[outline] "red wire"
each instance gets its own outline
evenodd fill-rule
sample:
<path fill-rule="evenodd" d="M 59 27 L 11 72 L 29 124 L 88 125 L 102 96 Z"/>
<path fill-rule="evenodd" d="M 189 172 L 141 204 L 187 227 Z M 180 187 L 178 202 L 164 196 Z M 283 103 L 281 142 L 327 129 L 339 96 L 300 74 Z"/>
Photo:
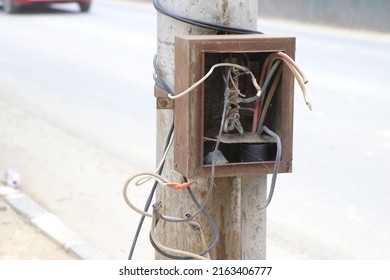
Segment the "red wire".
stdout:
<path fill-rule="evenodd" d="M 263 66 L 259 83 L 259 86 L 262 88 L 264 82 L 265 74 L 268 65 L 271 59 L 278 56 L 287 60 L 298 72 L 301 76 L 304 83 L 306 84 L 308 81 L 306 77 L 303 72 L 291 57 L 290 57 L 286 54 L 282 52 L 277 52 L 268 56 L 265 60 Z M 261 104 L 261 103 L 260 99 L 258 99 L 255 104 L 255 110 L 253 118 L 252 129 L 252 133 L 256 134 L 257 130 L 258 122 Z"/>
<path fill-rule="evenodd" d="M 257 131 L 258 122 L 261 104 L 261 100 L 259 99 L 258 99 L 255 104 L 255 110 L 253 118 L 252 129 L 252 133 L 254 133 L 254 135 Z M 265 72 L 268 64 L 271 59 L 275 56 L 276 56 L 276 53 L 270 55 L 265 59 L 261 73 L 259 84 L 260 88 L 264 87 L 263 86 L 265 76 Z"/>

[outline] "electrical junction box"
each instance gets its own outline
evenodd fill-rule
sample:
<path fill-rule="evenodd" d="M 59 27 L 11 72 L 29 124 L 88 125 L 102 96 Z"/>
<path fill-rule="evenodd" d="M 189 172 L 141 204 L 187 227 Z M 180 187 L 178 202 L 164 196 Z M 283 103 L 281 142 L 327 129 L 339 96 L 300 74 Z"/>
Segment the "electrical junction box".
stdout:
<path fill-rule="evenodd" d="M 209 177 L 213 168 L 215 177 L 223 177 L 262 174 L 272 174 L 275 162 L 276 144 L 274 139 L 268 135 L 253 133 L 252 127 L 255 102 L 239 104 L 239 118 L 238 125 L 230 125 L 230 130 L 220 135 L 223 111 L 226 106 L 225 95 L 227 84 L 225 75 L 227 67 L 218 67 L 206 80 L 188 94 L 174 100 L 174 125 L 175 129 L 174 150 L 174 169 L 188 178 Z M 183 92 L 204 77 L 213 66 L 219 63 L 233 63 L 246 66 L 253 74 L 255 78 L 259 81 L 264 62 L 270 54 L 282 52 L 294 59 L 295 53 L 295 38 L 288 36 L 254 35 L 200 35 L 177 37 L 175 44 L 175 94 Z M 292 172 L 292 149 L 294 77 L 286 64 L 280 63 L 280 78 L 270 103 L 263 123 L 280 137 L 282 150 L 278 173 Z M 236 81 L 234 87 L 248 98 L 255 96 L 257 91 L 252 83 L 251 76 L 240 74 L 231 79 Z M 207 159 L 216 147 L 217 141 L 220 159 L 214 166 Z M 234 90 L 232 83 L 229 87 Z"/>

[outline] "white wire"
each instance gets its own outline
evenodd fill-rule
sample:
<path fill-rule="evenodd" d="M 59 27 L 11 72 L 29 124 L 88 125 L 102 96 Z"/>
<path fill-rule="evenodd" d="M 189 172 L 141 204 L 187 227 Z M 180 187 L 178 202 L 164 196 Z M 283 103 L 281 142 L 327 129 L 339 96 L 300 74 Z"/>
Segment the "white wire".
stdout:
<path fill-rule="evenodd" d="M 257 91 L 257 95 L 259 96 L 261 92 L 261 89 L 256 80 L 256 79 L 251 71 L 247 68 L 241 65 L 232 63 L 217 63 L 219 64 L 214 64 L 205 76 L 204 76 L 198 81 L 190 87 L 184 91 L 178 94 L 173 95 L 169 93 L 168 97 L 171 99 L 177 99 L 187 94 L 197 87 L 202 83 L 212 74 L 215 69 L 215 68 L 222 67 L 230 67 L 238 69 L 252 76 L 252 82 Z"/>
<path fill-rule="evenodd" d="M 300 73 L 296 67 L 295 68 L 296 64 L 294 64 L 290 63 L 291 57 L 290 60 L 288 60 L 283 57 L 280 57 L 276 56 L 271 60 L 269 65 L 272 65 L 273 61 L 278 60 L 282 60 L 288 67 L 296 79 L 301 89 L 303 96 L 305 102 L 307 106 L 311 111 L 312 109 L 312 107 L 309 96 L 306 90 L 305 84 L 308 82 L 305 77 L 300 75 Z"/>
<path fill-rule="evenodd" d="M 167 247 L 158 242 L 154 235 L 154 225 L 156 217 L 154 215 L 144 211 L 136 207 L 130 200 L 128 196 L 128 189 L 131 182 L 136 178 L 141 177 L 134 183 L 138 186 L 143 184 L 153 178 L 161 184 L 169 183 L 167 179 L 157 174 L 158 170 L 161 168 L 165 161 L 171 146 L 174 138 L 172 134 L 167 147 L 160 162 L 159 163 L 154 173 L 146 172 L 137 174 L 128 179 L 124 185 L 123 190 L 123 195 L 124 199 L 128 206 L 141 215 L 153 218 L 152 224 L 151 237 L 157 246 L 161 249 L 168 252 L 173 253 L 183 254 L 191 257 L 197 259 L 207 259 L 207 258 L 188 252 Z M 237 64 L 231 63 L 219 63 L 214 65 L 213 65 L 206 75 L 186 90 L 179 94 L 175 95 L 169 94 L 168 97 L 172 99 L 177 99 L 189 93 L 197 87 L 207 79 L 213 72 L 216 68 L 221 67 L 229 67 L 240 70 L 247 74 L 251 75 L 252 82 L 257 91 L 257 96 L 261 96 L 261 89 L 256 80 L 252 72 L 247 68 L 243 66 Z M 186 221 L 179 218 L 173 217 L 165 217 L 165 219 L 173 221 Z M 233 84 L 238 92 L 240 93 L 238 89 L 233 82 Z"/>
<path fill-rule="evenodd" d="M 159 242 L 155 235 L 155 232 L 154 232 L 156 224 L 156 220 L 157 216 L 153 215 L 151 227 L 150 236 L 157 247 L 161 250 L 165 252 L 167 252 L 171 254 L 175 254 L 175 255 L 188 257 L 199 260 L 211 260 L 208 258 L 200 255 L 187 251 L 171 248 L 166 246 Z M 190 224 L 200 226 L 197 222 L 189 221 Z"/>
<path fill-rule="evenodd" d="M 157 168 L 156 169 L 155 173 L 159 172 L 158 171 L 164 163 L 171 146 L 173 142 L 174 136 L 174 132 L 173 132 L 169 141 L 167 148 L 166 148 L 162 158 Z"/>
<path fill-rule="evenodd" d="M 153 215 L 138 208 L 131 202 L 128 196 L 128 189 L 130 184 L 134 179 L 138 177 L 142 177 L 141 179 L 136 182 L 138 182 L 143 179 L 142 183 L 148 182 L 147 181 L 151 178 L 155 178 L 155 180 L 162 184 L 169 182 L 164 178 L 154 173 L 147 172 L 143 172 L 135 175 L 129 178 L 125 183 L 123 187 L 123 197 L 127 205 L 136 212 L 140 214 L 141 215 L 148 217 L 153 217 Z"/>
<path fill-rule="evenodd" d="M 175 132 L 173 132 L 169 140 L 169 142 L 165 151 L 159 164 L 154 172 L 154 174 L 158 175 L 158 172 L 164 163 L 168 154 L 169 150 L 172 145 L 174 137 L 173 138 L 174 133 Z M 148 176 L 144 176 L 137 180 L 135 183 L 136 186 L 139 186 L 144 184 L 155 177 L 149 175 Z M 136 174 L 135 177 L 139 176 L 141 173 L 140 174 Z M 169 180 L 164 179 L 167 181 Z M 150 174 L 149 172 L 148 174 Z M 160 176 L 161 178 L 161 175 Z"/>

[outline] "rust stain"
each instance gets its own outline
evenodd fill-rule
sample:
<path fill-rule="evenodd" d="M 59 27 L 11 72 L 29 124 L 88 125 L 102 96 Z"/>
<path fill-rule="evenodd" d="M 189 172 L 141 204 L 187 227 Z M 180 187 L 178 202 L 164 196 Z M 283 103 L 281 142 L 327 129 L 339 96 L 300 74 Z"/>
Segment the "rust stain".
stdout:
<path fill-rule="evenodd" d="M 228 0 L 223 0 L 222 7 L 222 16 L 223 24 L 227 24 L 227 17 L 226 19 L 227 15 L 229 2 Z"/>

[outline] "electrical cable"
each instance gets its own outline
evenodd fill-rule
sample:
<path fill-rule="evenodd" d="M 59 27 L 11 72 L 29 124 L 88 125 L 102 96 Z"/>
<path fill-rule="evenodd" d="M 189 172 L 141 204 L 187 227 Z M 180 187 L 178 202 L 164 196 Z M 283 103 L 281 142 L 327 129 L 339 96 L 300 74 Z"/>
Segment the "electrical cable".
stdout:
<path fill-rule="evenodd" d="M 153 214 L 146 213 L 154 193 L 155 188 L 159 183 L 165 185 L 169 182 L 166 179 L 155 173 L 144 172 L 136 175 L 127 180 L 123 189 L 123 193 L 126 203 L 135 211 L 142 215 L 142 222 L 145 217 L 153 217 Z M 215 64 L 210 70 L 202 79 L 192 86 L 193 89 L 206 79 L 216 67 L 223 66 L 230 66 L 224 79 L 226 84 L 224 98 L 224 109 L 222 114 L 220 131 L 218 137 L 216 145 L 214 150 L 212 162 L 212 171 L 210 181 L 209 191 L 203 205 L 199 205 L 199 210 L 194 215 L 190 215 L 185 219 L 165 216 L 158 212 L 157 212 L 159 216 L 156 218 L 172 222 L 189 222 L 200 213 L 204 213 L 204 207 L 207 203 L 211 194 L 214 183 L 215 171 L 215 152 L 218 148 L 220 138 L 222 134 L 222 130 L 224 119 L 226 113 L 227 101 L 229 94 L 229 83 L 232 79 L 231 73 L 232 69 L 237 71 L 237 69 L 244 71 L 244 73 L 250 73 L 252 77 L 252 82 L 254 79 L 254 75 L 245 68 L 239 65 L 231 64 Z M 131 181 L 138 177 L 142 177 L 136 183 L 136 185 L 141 185 L 151 178 L 155 178 L 156 182 L 147 205 L 144 209 L 147 209 L 143 211 L 134 206 L 128 198 L 127 193 L 127 189 Z M 173 135 L 173 131 L 167 140 L 166 149 L 164 150 L 164 154 L 156 172 L 161 170 L 170 145 L 172 144 Z M 171 252 L 177 253 L 182 251 L 171 250 L 173 249 L 166 247 L 155 240 L 151 232 L 150 237 L 154 246 L 159 248 L 163 252 L 162 248 Z M 165 88 L 169 90 L 169 87 L 161 81 L 163 81 L 156 70 L 156 75 L 154 75 L 156 82 L 160 82 Z M 191 88 L 190 89 L 175 97 L 179 97 L 190 92 Z M 271 185 L 270 198 L 272 198 L 274 184 Z M 135 247 L 133 246 L 130 254 L 128 255 L 130 260 Z M 274 66 L 272 69 L 276 69 L 278 62 L 276 62 Z M 153 62 L 156 66 L 156 57 Z M 136 239 L 138 237 L 139 231 L 137 231 Z M 216 240 L 215 241 L 211 246 L 215 246 Z M 218 237 L 216 229 L 215 236 Z M 269 82 L 270 77 L 265 81 Z M 264 208 L 270 203 L 268 202 Z M 259 89 L 258 84 L 256 89 Z M 270 76 L 272 76 L 273 70 Z M 215 225 L 212 226 L 215 228 Z"/>
<path fill-rule="evenodd" d="M 308 82 L 306 76 L 300 68 L 293 59 L 286 54 L 282 52 L 276 52 L 278 53 L 274 53 L 269 56 L 269 62 L 267 66 L 267 62 L 263 65 L 267 67 L 267 73 L 269 68 L 273 61 L 277 59 L 279 59 L 283 61 L 289 68 L 298 82 L 304 97 L 305 102 L 310 110 L 312 110 L 308 95 L 307 95 L 305 86 Z M 262 76 L 264 72 L 265 71 L 263 71 Z"/>
<path fill-rule="evenodd" d="M 278 52 L 270 55 L 265 59 L 261 73 L 260 78 L 259 84 L 264 92 L 264 87 L 263 83 L 265 75 L 269 76 L 270 69 L 272 69 L 274 62 L 279 60 L 284 62 L 287 65 L 297 81 L 300 87 L 306 104 L 310 110 L 312 110 L 312 106 L 309 99 L 306 89 L 305 85 L 308 81 L 302 70 L 298 66 L 289 56 L 282 52 Z M 262 99 L 256 101 L 255 108 L 255 112 L 253 118 L 252 129 L 252 133 L 256 133 L 258 126 L 260 112 L 260 108 L 262 103 Z"/>
<path fill-rule="evenodd" d="M 140 214 L 141 215 L 148 217 L 152 217 L 152 214 L 149 213 L 140 209 L 133 204 L 129 198 L 127 192 L 128 194 L 128 189 L 131 182 L 137 178 L 142 177 L 136 181 L 136 185 L 140 185 L 148 181 L 153 177 L 156 181 L 164 186 L 168 186 L 170 182 L 165 178 L 160 175 L 157 174 L 152 172 L 143 172 L 132 176 L 125 183 L 123 187 L 123 197 L 127 205 L 136 212 Z M 191 220 L 191 217 L 184 219 L 174 217 L 164 216 L 160 214 L 160 218 L 161 218 L 167 221 L 176 222 L 182 222 Z M 199 210 L 193 217 L 194 217 L 200 213 Z M 190 184 L 184 184 L 187 185 L 192 185 Z"/>
<path fill-rule="evenodd" d="M 276 181 L 277 176 L 280 164 L 281 154 L 282 150 L 281 141 L 278 135 L 271 130 L 267 127 L 266 126 L 262 126 L 260 131 L 259 134 L 263 131 L 270 135 L 275 141 L 277 146 L 277 150 L 275 160 L 273 172 L 270 189 L 267 200 L 266 199 L 265 203 L 259 205 L 260 210 L 261 209 L 265 209 L 270 203 L 272 199 L 274 192 Z"/>
<path fill-rule="evenodd" d="M 140 220 L 138 224 L 136 232 L 134 236 L 131 248 L 128 256 L 128 260 L 131 260 L 134 253 L 138 238 L 144 222 L 145 218 L 145 216 L 141 216 Z M 145 204 L 144 211 L 148 211 L 149 208 L 151 203 L 154 196 L 155 191 L 157 187 L 158 183 L 156 180 L 149 195 Z M 164 154 L 167 149 L 168 149 L 171 137 L 173 135 L 174 129 L 174 125 L 172 124 L 168 133 L 167 140 L 164 147 Z M 157 174 L 161 175 L 164 165 L 164 163 L 162 163 L 157 171 Z"/>
<path fill-rule="evenodd" d="M 142 215 L 142 222 L 145 217 L 153 217 L 153 215 L 146 212 L 150 204 L 157 182 L 165 185 L 169 182 L 164 178 L 157 174 L 148 172 L 144 172 L 135 175 L 128 179 L 125 184 L 123 190 L 123 194 L 125 202 L 135 211 Z M 146 182 L 151 178 L 155 178 L 156 180 L 155 186 L 148 200 L 147 206 L 146 206 L 144 211 L 141 210 L 134 206 L 128 198 L 127 194 L 127 190 L 130 182 L 141 176 L 141 179 L 137 180 L 135 185 L 140 185 Z M 176 222 L 182 222 L 191 220 L 201 211 L 203 212 L 204 205 L 206 204 L 207 198 L 202 207 L 197 204 L 200 208 L 200 211 L 196 214 L 187 218 L 188 219 L 183 219 L 165 216 L 159 215 L 165 220 Z M 164 163 L 167 152 L 172 142 L 173 137 L 173 129 L 168 138 L 168 142 L 166 145 L 164 155 L 158 167 L 160 173 Z M 218 238 L 218 234 L 216 226 L 213 226 L 215 233 L 214 232 L 215 238 Z M 134 250 L 134 249 L 132 249 L 129 255 L 130 260 Z M 216 240 L 215 240 L 211 246 L 215 246 Z M 213 224 L 213 221 L 209 218 L 210 223 Z M 210 247 L 207 252 L 212 248 Z"/>
<path fill-rule="evenodd" d="M 250 34 L 254 33 L 259 34 L 263 34 L 262 32 L 258 31 L 225 26 L 216 24 L 213 24 L 176 15 L 170 12 L 161 5 L 158 0 L 154 0 L 153 3 L 156 10 L 165 15 L 186 23 L 221 32 L 227 33 L 246 34 Z M 191 197 L 201 212 L 205 215 L 212 225 L 214 230 L 214 242 L 209 246 L 209 250 L 214 247 L 218 239 L 218 229 L 211 217 L 204 209 L 205 202 L 203 205 L 199 204 L 193 195 L 189 186 L 187 189 Z M 154 57 L 154 64 L 155 72 L 153 76 L 157 86 L 168 92 L 171 96 L 174 93 L 157 71 L 157 56 Z M 142 215 L 137 229 L 129 255 L 129 259 L 131 259 L 144 221 L 146 215 Z M 149 208 L 159 181 L 156 180 L 148 198 L 143 212 L 147 212 Z M 168 147 L 173 131 L 173 125 L 172 125 L 168 136 L 166 145 L 164 151 L 164 155 Z M 157 174 L 161 175 L 164 164 L 164 160 L 162 160 L 157 169 Z M 210 186 L 214 186 L 213 180 L 210 180 Z M 256 82 L 252 73 L 252 81 Z M 215 169 L 215 159 L 213 159 L 213 165 Z M 260 89 L 257 85 L 258 95 Z M 216 149 L 218 147 L 219 141 L 217 141 Z M 220 139 L 221 131 L 218 138 Z M 205 203 L 208 199 L 206 197 Z"/>
<path fill-rule="evenodd" d="M 134 205 L 132 204 L 127 195 L 127 190 L 130 183 L 136 178 L 141 177 L 136 183 L 138 185 L 143 184 L 151 178 L 156 178 L 155 186 L 150 196 L 150 200 L 151 202 L 152 197 L 154 193 L 154 190 L 158 183 L 167 184 L 168 182 L 166 179 L 154 173 L 144 172 L 133 176 L 127 180 L 123 188 L 123 196 L 125 201 L 133 210 L 142 215 L 142 223 L 145 217 L 152 217 L 152 215 L 146 212 L 149 206 L 150 206 L 150 202 L 148 204 L 144 211 L 139 209 Z M 164 216 L 159 213 L 159 218 L 172 222 L 184 222 L 192 220 L 196 216 L 203 211 L 204 207 L 209 199 L 211 195 L 212 191 L 211 191 L 214 184 L 214 175 L 212 175 L 210 181 L 210 190 L 203 204 L 200 208 L 195 214 L 184 219 L 177 218 L 173 217 Z M 156 73 L 154 76 L 155 80 L 160 82 L 164 80 L 158 75 L 157 66 L 157 59 L 156 56 L 154 60 L 155 72 Z M 239 65 L 230 64 L 228 65 L 223 65 L 237 68 L 246 72 L 246 68 Z M 169 147 L 172 141 L 173 130 L 168 140 L 167 147 Z M 168 149 L 165 149 L 164 155 L 162 160 L 159 165 L 161 167 Z M 129 260 L 132 255 L 134 250 L 132 249 L 129 255 Z M 168 90 L 169 88 L 166 84 L 162 83 Z M 252 81 L 255 80 L 252 73 Z M 231 68 L 228 72 L 230 73 Z M 134 248 L 135 246 L 131 247 Z"/>
<path fill-rule="evenodd" d="M 201 212 L 206 216 L 213 228 L 214 232 L 214 240 L 207 250 L 207 252 L 213 248 L 216 244 L 218 240 L 218 227 L 209 215 L 204 209 L 204 207 L 207 203 L 211 195 L 214 184 L 215 172 L 215 152 L 218 148 L 223 129 L 224 117 L 226 113 L 227 101 L 229 94 L 229 81 L 231 76 L 231 72 L 232 68 L 229 68 L 227 72 L 226 77 L 224 76 L 225 83 L 224 104 L 221 121 L 220 129 L 216 144 L 214 150 L 212 158 L 212 169 L 210 179 L 209 189 L 205 199 L 202 205 L 199 204 L 190 189 L 188 187 L 187 189 L 192 199 L 199 209 L 197 213 L 189 216 L 185 219 L 182 219 L 181 222 L 183 222 L 191 220 Z M 168 253 L 159 246 L 162 244 L 157 244 L 152 232 L 149 237 L 153 247 L 160 253 L 165 256 L 171 258 L 178 259 L 185 259 L 185 257 L 179 257 Z M 168 219 L 164 216 L 157 212 L 158 218 L 162 218 L 164 220 L 172 222 L 179 222 L 176 218 L 174 220 Z"/>
<path fill-rule="evenodd" d="M 168 247 L 160 243 L 157 239 L 155 235 L 154 230 L 157 225 L 159 221 L 158 217 L 162 215 L 158 214 L 160 209 L 162 208 L 161 203 L 156 203 L 153 207 L 153 214 L 151 227 L 150 234 L 150 238 L 153 242 L 160 250 L 164 252 L 168 252 L 170 254 L 183 255 L 191 259 L 205 260 L 209 260 L 209 259 L 200 255 L 186 251 L 176 249 Z M 191 226 L 195 226 L 199 228 L 201 227 L 198 223 L 191 221 L 187 221 L 189 222 Z"/>
<path fill-rule="evenodd" d="M 166 82 L 161 76 L 159 70 L 158 72 L 157 63 L 157 55 L 155 55 L 153 59 L 153 65 L 154 69 L 153 78 L 156 83 L 156 85 L 165 91 L 172 95 L 173 95 L 173 92 L 169 85 Z"/>
<path fill-rule="evenodd" d="M 145 178 L 146 176 L 149 177 L 154 177 L 158 183 L 167 183 L 168 181 L 164 178 L 157 174 L 150 172 L 143 172 L 135 175 L 129 178 L 125 183 L 123 189 L 123 197 L 127 205 L 136 212 L 143 216 L 150 217 L 154 216 L 153 215 L 136 207 L 130 200 L 127 194 L 129 185 L 135 178 L 140 177 Z"/>
<path fill-rule="evenodd" d="M 258 120 L 260 113 L 260 108 L 262 103 L 262 99 L 264 98 L 259 98 L 261 99 L 256 100 L 255 107 L 255 111 L 253 117 L 252 129 L 252 133 L 255 134 L 257 130 L 258 126 Z M 265 75 L 265 72 L 270 59 L 272 58 L 272 55 L 268 55 L 263 64 L 262 71 L 261 71 L 259 83 L 260 87 L 263 87 Z"/>
<path fill-rule="evenodd" d="M 144 172 L 134 175 L 127 180 L 124 185 L 123 190 L 123 196 L 125 201 L 128 205 L 131 208 L 135 211 L 144 216 L 151 217 L 151 215 L 145 211 L 141 210 L 134 205 L 129 199 L 127 194 L 128 188 L 131 182 L 137 178 L 142 177 L 136 181 L 135 186 L 139 186 L 145 183 L 151 179 L 154 178 L 156 182 L 164 185 L 168 185 L 171 183 L 159 174 L 158 174 L 162 168 L 168 153 L 169 149 L 173 142 L 173 137 L 174 133 L 172 129 L 169 134 L 168 142 L 167 143 L 161 160 L 155 172 L 154 173 L 150 172 Z"/>
<path fill-rule="evenodd" d="M 310 102 L 309 97 L 306 90 L 305 83 L 309 82 L 306 79 L 306 82 L 300 74 L 299 72 L 289 61 L 282 57 L 275 56 L 275 57 L 271 59 L 270 64 L 272 64 L 272 61 L 277 60 L 275 59 L 282 60 L 287 65 L 297 81 L 301 89 L 303 96 L 305 102 L 307 106 L 310 110 L 312 110 L 312 106 Z"/>
<path fill-rule="evenodd" d="M 185 218 L 170 217 L 170 216 L 163 215 L 160 213 L 158 213 L 160 219 L 161 219 L 168 222 L 187 222 L 193 219 L 200 214 L 205 207 L 211 196 L 212 191 L 213 190 L 209 188 L 205 199 L 200 208 L 193 214 Z"/>
<path fill-rule="evenodd" d="M 151 232 L 149 232 L 149 240 L 152 246 L 157 252 L 163 256 L 171 259 L 180 260 L 188 260 L 193 259 L 190 257 L 179 256 L 171 254 L 170 254 L 166 252 L 159 247 L 157 245 L 154 241 L 152 237 Z"/>
<path fill-rule="evenodd" d="M 140 210 L 132 204 L 125 194 L 127 192 L 127 188 L 130 182 L 136 178 L 141 176 L 141 180 L 136 181 L 142 184 L 144 183 L 152 177 L 156 179 L 156 182 L 164 183 L 168 182 L 164 178 L 153 173 L 144 172 L 136 175 L 130 178 L 126 183 L 124 189 L 124 197 L 127 204 L 135 211 L 142 215 L 142 217 L 153 217 L 153 215 L 146 212 L 150 204 L 150 202 L 153 196 L 154 190 L 148 200 L 147 206 L 145 211 Z M 203 209 L 192 195 L 192 198 L 197 206 L 202 210 L 202 212 L 206 217 L 208 219 L 214 230 L 214 240 L 210 247 L 201 253 L 202 255 L 208 253 L 215 245 L 217 241 L 218 237 L 218 230 L 215 223 L 204 209 Z M 181 219 L 177 218 L 163 216 L 166 220 L 181 221 Z M 165 248 L 158 242 L 155 240 L 154 245 L 161 248 Z M 187 222 L 191 223 L 191 218 Z M 162 164 L 158 165 L 162 168 Z M 153 239 L 153 235 L 151 238 Z M 139 181 L 142 180 L 142 182 Z"/>
<path fill-rule="evenodd" d="M 222 63 L 213 65 L 209 72 L 200 80 L 188 89 L 180 94 L 173 96 L 172 90 L 170 88 L 161 77 L 157 69 L 157 56 L 155 56 L 154 61 L 155 72 L 153 77 L 159 87 L 169 92 L 169 98 L 176 99 L 188 93 L 207 79 L 212 73 L 215 68 L 225 66 L 234 67 L 235 71 L 240 70 L 252 76 L 252 82 L 258 92 L 257 96 L 260 96 L 262 92 L 253 75 L 248 68 L 236 64 Z M 150 176 L 148 177 L 144 177 L 137 181 L 137 185 L 143 183 L 152 177 L 156 179 L 153 189 L 151 193 L 144 211 L 140 210 L 135 207 L 131 208 L 142 215 L 139 226 L 139 230 L 145 217 L 146 216 L 150 217 L 150 214 L 146 212 L 150 205 L 155 189 L 159 183 L 166 184 L 169 182 L 158 174 L 148 173 L 147 172 L 133 177 L 133 179 L 139 176 Z M 203 204 L 204 205 L 198 205 L 199 211 L 194 215 L 190 216 L 185 219 L 164 216 L 159 213 L 157 218 L 173 222 L 188 222 L 201 212 L 204 213 L 204 207 L 208 200 L 207 196 Z M 212 166 L 212 172 L 210 182 L 210 187 L 212 188 L 214 184 L 215 152 L 219 146 L 219 141 L 217 141 L 213 155 Z M 274 174 L 269 197 L 265 205 L 260 207 L 267 207 L 272 198 L 276 177 Z M 229 90 L 228 85 L 227 78 L 225 78 L 226 85 L 225 96 L 225 103 L 223 116 L 225 115 L 226 103 L 226 94 Z M 138 238 L 139 231 L 138 229 L 129 258 L 130 259 L 135 246 L 136 239 Z M 165 150 L 163 158 L 157 169 L 162 169 L 164 160 L 167 150 Z M 263 90 L 264 92 L 273 74 L 273 72 L 266 81 L 268 80 L 268 82 Z M 125 201 L 131 206 L 133 206 L 125 195 Z M 269 133 L 268 128 L 264 128 L 265 133 Z M 231 67 L 228 71 L 231 80 Z M 168 139 L 170 144 L 172 140 L 172 135 Z M 210 247 L 210 248 L 214 246 L 216 242 L 216 239 Z M 218 239 L 218 231 L 214 230 Z M 223 131 L 220 131 L 218 139 L 220 137 Z M 275 168 L 279 165 L 275 161 Z M 126 187 L 131 180 L 132 179 L 127 181 Z M 154 242 L 155 247 L 159 245 Z M 151 239 L 153 239 L 153 234 L 151 234 Z M 208 194 L 211 195 L 211 189 Z M 222 117 L 222 124 L 224 120 Z M 273 86 L 270 88 L 274 88 L 274 84 Z M 271 135 L 272 137 L 276 137 Z"/>
<path fill-rule="evenodd" d="M 207 253 L 213 248 L 214 248 L 217 243 L 219 239 L 218 225 L 217 227 L 217 225 L 208 212 L 203 209 L 202 212 L 202 213 L 207 219 L 211 225 L 213 230 L 214 237 L 213 240 L 209 246 L 205 251 Z M 187 190 L 191 198 L 195 204 L 200 210 L 201 206 L 197 199 L 195 197 L 190 187 L 188 187 Z M 200 253 L 201 255 L 203 254 L 201 253 Z"/>
<path fill-rule="evenodd" d="M 166 221 L 173 222 L 183 222 L 188 221 L 192 219 L 201 213 L 208 201 L 211 196 L 212 190 L 214 185 L 215 171 L 215 152 L 218 148 L 222 134 L 223 130 L 223 124 L 225 120 L 226 109 L 226 105 L 228 97 L 229 91 L 228 81 L 230 80 L 229 75 L 231 75 L 231 71 L 233 67 L 234 69 L 235 67 L 234 63 L 233 66 L 229 65 L 230 67 L 227 73 L 227 77 L 224 77 L 225 82 L 226 84 L 224 98 L 224 108 L 222 114 L 220 130 L 217 139 L 214 151 L 212 155 L 212 162 L 210 179 L 209 188 L 205 199 L 200 209 L 194 214 L 186 218 L 181 218 L 183 219 L 168 217 L 163 215 L 159 213 L 159 218 L 160 218 Z M 128 199 L 127 201 L 129 205 L 129 206 L 134 207 Z M 140 213 L 139 209 L 136 211 Z M 164 178 L 159 178 L 160 180 Z M 163 180 L 161 182 L 165 183 Z"/>
<path fill-rule="evenodd" d="M 302 78 L 302 79 L 305 85 L 306 83 L 307 85 L 308 81 L 306 75 L 304 73 L 296 62 L 289 56 L 283 52 L 277 52 L 276 55 L 282 58 L 284 58 L 284 60 L 288 60 L 285 62 L 287 62 L 293 66 L 298 72 Z"/>
<path fill-rule="evenodd" d="M 302 79 L 304 84 L 308 83 L 307 77 L 306 76 L 302 70 L 294 60 L 286 54 L 282 52 L 278 51 L 280 52 L 276 52 L 269 55 L 264 62 L 261 75 L 261 79 L 259 80 L 263 80 L 267 69 L 269 69 L 270 61 L 275 59 L 276 58 L 283 60 L 286 64 L 290 64 L 294 69 L 296 69 L 299 74 L 299 75 Z"/>
<path fill-rule="evenodd" d="M 263 86 L 261 87 L 261 91 L 259 96 L 255 95 L 254 97 L 243 99 L 244 98 L 239 98 L 239 102 L 244 103 L 251 103 L 256 101 L 257 99 L 263 97 L 267 89 L 268 85 L 272 78 L 279 65 L 280 62 L 276 62 L 272 67 L 268 74 Z"/>
<path fill-rule="evenodd" d="M 192 19 L 182 16 L 173 13 L 169 11 L 164 7 L 161 4 L 158 0 L 153 0 L 153 4 L 156 10 L 162 14 L 182 22 L 204 28 L 213 30 L 219 32 L 223 33 L 244 34 L 263 34 L 262 32 L 255 30 L 250 30 L 241 28 L 233 27 L 205 22 L 200 20 Z"/>
<path fill-rule="evenodd" d="M 187 89 L 180 93 L 174 95 L 170 94 L 167 96 L 171 99 L 177 99 L 187 94 L 197 87 L 202 83 L 212 74 L 215 69 L 215 68 L 222 67 L 232 67 L 236 69 L 240 70 L 247 74 L 251 75 L 252 79 L 252 82 L 257 91 L 257 95 L 260 96 L 261 90 L 261 89 L 256 80 L 256 79 L 251 71 L 247 68 L 238 64 L 230 63 L 217 63 L 219 64 L 214 64 L 206 74 L 199 80 Z"/>
<path fill-rule="evenodd" d="M 212 248 L 214 248 L 217 243 L 219 238 L 218 227 L 208 212 L 203 209 L 202 214 L 206 217 L 208 221 L 211 225 L 213 230 L 213 236 L 214 236 L 213 240 L 207 249 L 206 249 L 198 254 L 202 256 L 209 253 L 210 252 Z M 186 260 L 191 259 L 190 257 L 186 257 L 169 254 L 170 253 L 166 252 L 159 247 L 157 245 L 154 241 L 151 235 L 152 234 L 149 234 L 149 238 L 151 243 L 155 250 L 161 254 L 162 255 L 168 258 L 180 260 Z M 191 198 L 196 205 L 200 210 L 201 206 L 195 197 L 190 187 L 189 187 L 187 188 L 186 188 Z M 187 181 L 186 177 L 184 180 Z"/>
<path fill-rule="evenodd" d="M 210 178 L 209 188 L 205 199 L 201 206 L 196 213 L 186 218 L 180 219 L 167 217 L 163 215 L 159 214 L 159 218 L 160 218 L 166 221 L 173 222 L 185 222 L 195 218 L 199 213 L 201 213 L 211 196 L 214 185 L 215 173 L 215 161 L 216 163 L 215 155 L 215 151 L 218 150 L 219 145 L 223 130 L 223 124 L 225 120 L 226 109 L 226 105 L 229 92 L 228 82 L 230 77 L 226 77 L 228 78 L 225 78 L 226 86 L 224 96 L 224 108 L 222 114 L 220 129 L 212 156 L 212 162 Z M 228 73 L 227 75 L 231 75 L 231 68 L 229 68 Z"/>
<path fill-rule="evenodd" d="M 281 78 L 281 72 L 282 74 L 281 68 L 279 68 L 276 74 L 275 78 L 269 91 L 267 95 L 266 100 L 263 104 L 259 120 L 259 127 L 262 127 L 264 123 L 265 117 L 271 102 L 273 96 L 280 80 Z"/>

